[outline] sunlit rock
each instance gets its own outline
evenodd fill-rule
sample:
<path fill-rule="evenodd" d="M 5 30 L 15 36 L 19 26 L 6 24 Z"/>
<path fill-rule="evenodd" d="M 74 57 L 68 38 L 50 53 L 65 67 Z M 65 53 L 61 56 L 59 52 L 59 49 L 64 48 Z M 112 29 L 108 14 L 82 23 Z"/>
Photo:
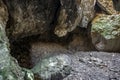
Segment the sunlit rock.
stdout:
<path fill-rule="evenodd" d="M 105 13 L 110 14 L 115 14 L 120 13 L 120 12 L 116 11 L 117 10 L 113 7 L 115 6 L 115 8 L 118 4 L 119 3 L 120 3 L 120 2 L 118 2 L 120 0 L 97 0 L 97 3 L 98 5 Z M 114 6 L 113 4 L 114 1 Z M 116 3 L 117 1 L 118 3 Z"/>

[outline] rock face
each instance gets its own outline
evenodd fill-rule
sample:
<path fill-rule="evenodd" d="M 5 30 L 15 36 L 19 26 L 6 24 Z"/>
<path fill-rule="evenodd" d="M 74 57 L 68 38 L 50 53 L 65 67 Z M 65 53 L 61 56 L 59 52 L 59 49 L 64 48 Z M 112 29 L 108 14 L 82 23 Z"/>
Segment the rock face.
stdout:
<path fill-rule="evenodd" d="M 93 50 L 105 51 L 120 52 L 120 15 L 118 14 L 120 10 L 120 0 L 0 0 L 0 80 L 119 80 L 120 78 L 120 54 L 116 53 L 96 52 L 75 52 L 82 50 L 87 51 L 92 49 Z M 11 55 L 13 51 L 13 55 L 25 62 L 29 61 L 33 65 L 25 64 L 33 68 L 30 70 L 20 67 L 15 59 Z M 93 9 L 97 6 L 98 11 L 100 7 L 100 13 L 104 10 L 105 14 L 96 14 L 97 10 Z M 6 32 L 10 41 L 10 49 L 9 44 L 6 34 Z M 33 73 L 35 77 L 39 79 L 34 79 Z M 95 13 L 97 16 L 94 20 Z M 23 60 L 26 56 L 26 61 Z M 89 31 L 91 27 L 91 32 Z M 21 58 L 20 56 L 25 57 Z"/>
<path fill-rule="evenodd" d="M 91 33 L 93 45 L 94 44 L 98 50 L 103 51 L 120 51 L 120 41 L 119 43 L 120 39 L 120 22 L 119 24 L 120 20 L 120 15 L 106 15 L 100 14 L 102 15 L 99 15 L 93 20 L 92 25 L 92 29 Z"/>
<path fill-rule="evenodd" d="M 67 0 L 46 0 L 48 1 L 40 0 L 35 0 L 37 1 L 30 0 L 26 0 L 18 1 L 20 0 L 15 0 L 9 1 L 11 0 L 7 0 L 3 1 L 5 2 L 8 8 L 9 12 L 9 25 L 7 30 L 9 35 L 14 37 L 23 37 L 35 35 L 42 35 L 49 34 L 50 37 L 51 33 L 52 35 L 51 30 L 53 30 L 52 32 L 56 34 L 56 35 L 60 37 L 64 36 L 69 32 L 73 31 L 76 27 L 76 26 L 80 26 L 86 28 L 88 24 L 92 19 L 94 16 L 94 8 L 96 0 L 73 0 L 75 1 Z M 55 27 L 55 31 L 54 29 Z"/>
<path fill-rule="evenodd" d="M 1 0 L 0 1 L 0 80 L 24 80 L 26 77 L 26 80 L 33 80 L 33 75 L 31 71 L 24 69 L 20 68 L 18 65 L 17 61 L 12 57 L 11 58 L 10 52 L 8 40 L 6 36 L 5 30 L 7 19 L 8 16 L 6 7 Z"/>
<path fill-rule="evenodd" d="M 80 23 L 80 27 L 84 27 L 82 28 L 86 27 L 87 28 L 88 27 L 88 23 L 94 18 L 95 12 L 94 7 L 95 9 L 96 0 L 81 0 L 82 10 L 83 10 L 82 15 L 83 13 L 82 18 L 82 19 Z M 86 7 L 86 5 L 87 5 L 87 6 Z"/>
<path fill-rule="evenodd" d="M 54 31 L 57 36 L 62 37 L 64 36 L 69 32 L 73 31 L 76 27 L 77 26 L 78 26 L 86 28 L 89 22 L 93 19 L 94 15 L 94 8 L 96 0 L 73 0 L 75 1 L 69 0 L 64 1 L 66 0 L 60 0 L 61 4 L 61 9 L 59 13 L 58 19 L 57 20 L 57 24 L 55 28 L 55 31 Z"/>

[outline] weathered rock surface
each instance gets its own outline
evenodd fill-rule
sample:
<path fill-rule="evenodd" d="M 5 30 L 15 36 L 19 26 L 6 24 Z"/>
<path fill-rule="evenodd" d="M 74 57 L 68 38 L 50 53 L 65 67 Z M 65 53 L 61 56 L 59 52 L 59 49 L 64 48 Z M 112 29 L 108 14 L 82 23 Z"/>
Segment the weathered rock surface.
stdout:
<path fill-rule="evenodd" d="M 23 1 L 15 0 L 11 0 L 13 1 L 8 0 L 4 0 L 8 8 L 9 14 L 9 19 L 7 28 L 9 36 L 11 37 L 18 38 L 22 37 L 26 37 L 34 35 L 44 35 L 44 36 L 48 34 L 50 37 L 53 32 L 54 33 L 58 36 L 60 37 L 64 36 L 69 32 L 73 31 L 76 27 L 76 26 L 80 26 L 86 28 L 89 22 L 93 19 L 94 15 L 94 8 L 96 0 L 60 0 L 46 0 L 48 1 L 40 0 L 35 0 L 37 1 L 29 0 L 21 0 Z M 52 33 L 51 32 L 52 29 Z"/>
<path fill-rule="evenodd" d="M 80 23 L 80 27 L 87 28 L 88 27 L 88 23 L 94 18 L 95 12 L 94 7 L 95 9 L 96 0 L 81 0 L 82 10 L 83 10 L 82 15 L 83 13 L 82 18 L 82 19 Z M 86 7 L 86 5 L 87 5 L 87 6 Z"/>
<path fill-rule="evenodd" d="M 4 27 L 5 28 L 6 23 L 8 19 L 8 14 L 6 6 L 1 0 L 0 2 L 0 21 L 1 27 Z"/>
<path fill-rule="evenodd" d="M 16 60 L 12 57 L 11 58 L 10 52 L 8 40 L 5 32 L 6 23 L 8 18 L 7 10 L 5 5 L 3 4 L 2 0 L 0 0 L 0 80 L 33 80 L 33 73 L 31 71 L 24 69 L 20 67 L 19 66 Z"/>
<path fill-rule="evenodd" d="M 30 0 L 15 0 L 9 1 L 11 0 L 7 0 L 3 1 L 5 2 L 8 8 L 9 14 L 9 28 L 8 30 L 10 31 L 10 35 L 14 37 L 24 37 L 33 35 L 42 34 L 40 35 L 49 33 L 50 29 L 52 28 L 51 24 L 53 21 L 56 14 L 55 15 L 56 11 L 56 10 L 59 6 L 59 1 L 57 0 L 46 0 L 48 1 L 40 0 L 34 0 L 36 1 Z"/>
<path fill-rule="evenodd" d="M 64 79 L 62 80 L 120 80 L 120 55 L 119 53 L 115 53 L 99 52 L 76 52 L 78 53 L 73 53 L 75 54 L 71 55 L 72 62 L 71 67 L 72 65 L 72 71 L 70 75 Z"/>
<path fill-rule="evenodd" d="M 97 0 L 97 3 L 99 7 L 107 14 L 116 14 L 116 13 L 120 13 L 118 11 L 115 10 L 119 8 L 117 8 L 115 9 L 115 7 L 118 7 L 118 3 L 120 3 L 119 0 Z M 114 5 L 113 5 L 113 2 L 114 2 Z M 117 3 L 117 2 L 119 2 Z M 116 6 L 114 7 L 114 6 Z"/>
<path fill-rule="evenodd" d="M 113 2 L 113 3 L 115 10 L 120 11 L 120 0 L 112 0 Z"/>
<path fill-rule="evenodd" d="M 38 75 L 38 79 L 39 78 L 38 80 L 41 80 L 39 79 L 46 80 L 61 80 L 70 74 L 71 70 L 71 61 L 70 57 L 64 54 L 60 54 L 60 55 L 49 57 L 45 59 L 43 59 L 31 70 L 35 73 L 34 74 Z"/>
<path fill-rule="evenodd" d="M 55 28 L 55 31 L 54 31 L 57 36 L 62 37 L 66 35 L 67 33 L 72 31 L 78 26 L 82 27 L 87 28 L 88 23 L 92 20 L 94 16 L 94 11 L 95 13 L 94 8 L 96 0 L 72 0 L 74 1 L 70 0 L 60 0 L 61 4 L 61 9 L 59 13 L 58 19 L 57 20 L 57 24 Z"/>
<path fill-rule="evenodd" d="M 101 14 L 99 15 L 93 20 L 92 25 L 92 29 L 91 33 L 93 45 L 94 44 L 98 50 L 103 51 L 120 51 L 120 17 L 119 13 L 118 15 L 107 15 Z"/>
<path fill-rule="evenodd" d="M 96 48 L 101 51 L 116 51 L 120 52 L 120 16 L 117 11 L 120 11 L 119 5 L 120 1 L 118 0 L 97 0 L 97 5 L 96 0 L 39 0 L 3 0 L 5 4 L 0 0 L 0 80 L 33 80 L 33 73 L 29 70 L 20 67 L 17 62 L 10 54 L 9 44 L 6 36 L 5 27 L 6 29 L 12 45 L 16 45 L 17 47 L 13 49 L 13 52 L 17 52 L 17 48 L 21 48 L 23 53 L 19 52 L 26 57 L 30 56 L 29 62 L 31 61 L 33 69 L 32 70 L 38 79 L 39 80 L 43 79 L 44 80 L 120 80 L 120 54 L 116 53 L 96 52 L 80 52 L 76 53 L 76 51 L 83 50 L 90 50 L 89 48 L 92 46 L 90 38 L 89 31 L 90 24 L 88 24 L 92 19 L 92 32 L 91 30 L 92 41 Z M 98 15 L 93 21 L 95 10 L 94 11 L 95 5 L 99 6 L 106 14 L 116 14 L 114 15 Z M 56 40 L 58 39 L 63 39 L 62 42 L 67 43 L 63 46 L 59 44 L 63 43 L 58 44 L 59 40 L 55 42 L 51 40 Z M 19 43 L 17 44 L 13 42 L 18 42 L 18 37 L 23 39 L 19 39 L 24 41 L 24 44 Z M 24 49 L 30 50 L 32 53 L 24 55 Z M 25 49 L 24 46 L 25 41 L 28 44 L 31 43 L 31 49 L 28 45 Z M 82 34 L 75 32 L 76 27 L 83 27 L 78 29 Z M 40 43 L 37 37 L 45 37 L 45 41 L 40 39 Z M 32 43 L 28 40 L 31 38 L 36 40 L 32 41 L 37 43 Z M 18 54 L 14 54 L 20 58 Z M 7 15 L 7 8 L 9 13 Z M 86 30 L 81 31 L 82 28 Z M 63 38 L 57 38 L 61 36 Z M 22 47 L 18 47 L 20 44 Z M 73 52 L 75 54 L 69 54 Z M 70 38 L 73 39 L 66 40 Z M 15 41 L 12 39 L 16 39 Z M 25 40 L 24 39 L 29 39 Z"/>

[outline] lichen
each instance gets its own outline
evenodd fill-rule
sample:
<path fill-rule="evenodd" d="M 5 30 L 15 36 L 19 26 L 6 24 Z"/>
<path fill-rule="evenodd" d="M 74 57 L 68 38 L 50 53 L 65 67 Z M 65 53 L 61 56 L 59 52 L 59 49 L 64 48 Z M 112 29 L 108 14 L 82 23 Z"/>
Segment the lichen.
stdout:
<path fill-rule="evenodd" d="M 106 39 L 115 39 L 115 38 L 120 36 L 120 15 L 119 14 L 117 15 L 105 15 L 101 14 L 99 15 L 93 20 L 92 25 L 92 32 L 98 33 L 104 37 Z"/>

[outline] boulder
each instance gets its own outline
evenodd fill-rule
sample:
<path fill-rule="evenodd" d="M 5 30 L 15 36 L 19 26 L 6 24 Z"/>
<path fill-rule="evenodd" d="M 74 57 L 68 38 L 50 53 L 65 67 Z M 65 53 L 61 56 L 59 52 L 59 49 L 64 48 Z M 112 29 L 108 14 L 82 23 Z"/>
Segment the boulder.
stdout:
<path fill-rule="evenodd" d="M 100 14 L 93 20 L 92 25 L 91 33 L 92 41 L 96 48 L 101 51 L 120 51 L 120 17 L 119 13 L 118 15 L 108 15 Z"/>
<path fill-rule="evenodd" d="M 59 9 L 59 1 L 57 0 L 46 0 L 48 1 L 40 0 L 34 0 L 36 1 L 30 0 L 15 0 L 9 1 L 11 0 L 5 0 L 4 2 L 6 3 L 9 13 L 9 20 L 8 29 L 9 33 L 8 33 L 10 36 L 11 38 L 11 36 L 15 38 L 27 37 L 29 36 L 36 35 L 41 34 L 39 35 L 44 35 L 49 33 L 50 29 L 52 29 L 51 23 L 52 24 L 55 18 L 56 13 L 57 9 L 58 7 Z"/>
<path fill-rule="evenodd" d="M 68 0 L 46 0 L 48 1 L 40 0 L 35 0 L 37 1 L 29 0 L 21 0 L 23 1 L 15 0 L 11 0 L 13 1 L 8 0 L 4 0 L 4 1 L 7 6 L 9 13 L 9 18 L 7 28 L 8 33 L 9 37 L 20 38 L 36 35 L 40 35 L 48 37 L 49 36 L 51 36 L 51 34 L 55 34 L 59 37 L 67 36 L 66 35 L 67 33 L 72 31 L 77 27 L 75 26 L 80 26 L 86 28 L 87 28 L 88 23 L 93 19 L 94 15 L 94 8 L 96 0 L 72 0 L 74 1 Z"/>
<path fill-rule="evenodd" d="M 85 28 L 87 28 L 88 23 L 92 20 L 94 16 L 94 11 L 95 13 L 94 8 L 96 0 L 73 0 L 75 1 L 69 0 L 64 1 L 66 0 L 60 0 L 61 4 L 61 9 L 59 13 L 59 15 L 57 19 L 57 24 L 55 28 L 54 32 L 58 37 L 62 37 L 66 35 L 67 33 L 72 31 L 78 26 Z"/>
<path fill-rule="evenodd" d="M 37 75 L 38 80 L 61 80 L 69 75 L 71 71 L 71 67 L 70 64 L 71 66 L 71 61 L 70 57 L 65 54 L 62 54 L 54 56 L 44 59 L 42 59 L 32 70 L 34 73 L 35 74 Z"/>
<path fill-rule="evenodd" d="M 71 61 L 70 56 L 69 58 L 68 54 L 72 53 L 66 49 L 65 48 L 65 47 L 59 44 L 50 42 L 34 42 L 32 43 L 31 44 L 31 52 L 30 52 L 32 67 L 33 67 L 32 70 L 33 71 L 35 75 L 35 79 L 38 78 L 38 80 L 60 80 L 64 78 L 65 77 L 70 74 L 70 70 L 71 66 L 70 68 Z"/>

